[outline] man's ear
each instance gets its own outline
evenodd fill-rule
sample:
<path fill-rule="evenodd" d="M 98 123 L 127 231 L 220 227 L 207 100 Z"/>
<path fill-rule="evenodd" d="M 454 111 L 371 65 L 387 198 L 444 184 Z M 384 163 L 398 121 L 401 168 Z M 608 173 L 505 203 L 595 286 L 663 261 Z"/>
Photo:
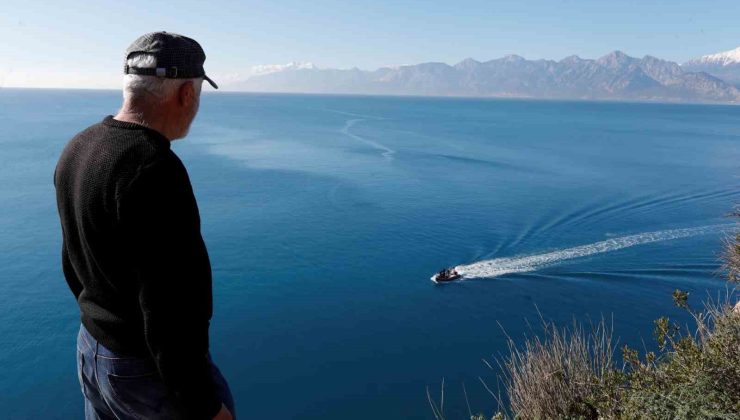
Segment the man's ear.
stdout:
<path fill-rule="evenodd" d="M 179 97 L 179 104 L 184 107 L 189 107 L 195 100 L 195 92 L 194 85 L 192 81 L 187 81 L 180 85 L 178 99 Z"/>

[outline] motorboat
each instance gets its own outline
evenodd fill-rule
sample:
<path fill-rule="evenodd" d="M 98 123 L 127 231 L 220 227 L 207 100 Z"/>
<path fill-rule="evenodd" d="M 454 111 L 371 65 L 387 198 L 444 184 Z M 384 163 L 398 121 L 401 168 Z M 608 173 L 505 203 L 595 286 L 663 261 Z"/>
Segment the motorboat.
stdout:
<path fill-rule="evenodd" d="M 454 268 L 447 268 L 440 271 L 430 278 L 431 280 L 437 283 L 448 282 L 456 280 L 461 278 L 463 276 Z"/>

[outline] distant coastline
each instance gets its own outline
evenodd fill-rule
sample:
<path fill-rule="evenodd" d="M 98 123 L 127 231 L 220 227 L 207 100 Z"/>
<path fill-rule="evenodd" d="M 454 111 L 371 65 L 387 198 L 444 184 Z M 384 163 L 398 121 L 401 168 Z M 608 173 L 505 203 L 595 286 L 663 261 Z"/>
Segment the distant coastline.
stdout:
<path fill-rule="evenodd" d="M 717 54 L 690 61 L 683 65 L 651 56 L 636 59 L 618 50 L 597 59 L 585 59 L 572 55 L 561 60 L 528 60 L 515 54 L 483 62 L 468 58 L 454 65 L 438 62 L 382 68 L 372 71 L 356 69 L 321 69 L 309 63 L 290 63 L 285 65 L 261 66 L 243 79 L 230 82 L 226 86 L 229 90 L 272 93 L 339 94 L 490 98 L 516 98 L 570 100 L 590 100 L 683 103 L 724 103 L 731 104 L 740 102 L 740 89 L 733 83 L 740 79 L 740 63 L 729 62 L 726 55 Z M 720 68 L 714 60 L 723 60 Z"/>
<path fill-rule="evenodd" d="M 284 96 L 349 97 L 392 98 L 402 98 L 435 99 L 465 100 L 518 101 L 549 102 L 578 103 L 650 104 L 661 105 L 728 106 L 732 107 L 740 105 L 740 102 L 695 101 L 687 100 L 648 99 L 596 98 L 563 98 L 500 96 L 448 95 L 392 94 L 357 93 L 331 93 L 271 91 L 254 91 L 221 89 L 217 91 L 202 92 L 203 96 L 238 95 L 269 95 Z M 120 93 L 120 89 L 108 88 L 80 88 L 50 87 L 0 87 L 0 96 L 4 90 L 13 91 L 43 91 L 66 92 L 72 91 L 87 92 L 101 92 Z"/>

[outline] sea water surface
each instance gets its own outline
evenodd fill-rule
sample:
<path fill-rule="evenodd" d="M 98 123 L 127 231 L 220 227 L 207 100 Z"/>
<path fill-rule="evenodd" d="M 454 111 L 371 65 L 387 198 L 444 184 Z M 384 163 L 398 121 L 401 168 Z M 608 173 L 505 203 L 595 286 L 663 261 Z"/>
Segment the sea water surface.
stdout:
<path fill-rule="evenodd" d="M 620 342 L 642 348 L 651 344 L 652 319 L 665 314 L 687 323 L 688 318 L 672 306 L 670 294 L 676 288 L 689 290 L 692 304 L 728 291 L 719 271 L 721 246 L 733 223 L 725 216 L 740 199 L 740 108 L 732 106 L 459 99 L 206 93 L 189 137 L 172 145 L 189 170 L 201 211 L 203 233 L 213 263 L 215 312 L 211 328 L 212 354 L 231 384 L 241 419 L 430 419 L 425 387 L 437 392 L 444 377 L 446 410 L 451 418 L 467 418 L 463 383 L 473 411 L 491 413 L 497 405 L 480 383 L 480 377 L 496 390 L 496 373 L 485 365 L 506 351 L 506 334 L 519 341 L 542 316 L 559 324 L 608 317 Z M 81 419 L 83 405 L 75 370 L 75 341 L 80 315 L 60 269 L 60 236 L 52 180 L 55 163 L 66 141 L 77 132 L 118 110 L 119 92 L 0 89 L 0 418 Z M 466 278 L 454 284 L 434 285 L 429 276 L 445 266 L 458 266 Z"/>

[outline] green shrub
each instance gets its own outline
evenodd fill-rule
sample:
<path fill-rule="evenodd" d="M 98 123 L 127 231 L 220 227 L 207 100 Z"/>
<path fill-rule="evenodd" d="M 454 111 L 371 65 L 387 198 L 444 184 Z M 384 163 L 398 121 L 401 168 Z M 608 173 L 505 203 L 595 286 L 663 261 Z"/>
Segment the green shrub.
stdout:
<path fill-rule="evenodd" d="M 643 361 L 639 359 L 636 351 L 625 347 L 623 351 L 627 373 L 621 405 L 621 418 L 669 419 L 740 419 L 740 315 L 728 303 L 720 304 L 706 304 L 702 313 L 694 312 L 686 305 L 696 321 L 697 329 L 695 334 L 680 333 L 680 328 L 667 318 L 662 318 L 656 321 L 655 335 L 661 350 L 658 356 L 647 354 Z"/>
<path fill-rule="evenodd" d="M 737 283 L 740 282 L 740 232 L 738 232 L 734 239 L 727 240 L 725 247 L 725 251 L 723 255 L 724 267 L 727 272 L 729 281 Z M 736 217 L 740 217 L 740 206 L 731 214 Z"/>

